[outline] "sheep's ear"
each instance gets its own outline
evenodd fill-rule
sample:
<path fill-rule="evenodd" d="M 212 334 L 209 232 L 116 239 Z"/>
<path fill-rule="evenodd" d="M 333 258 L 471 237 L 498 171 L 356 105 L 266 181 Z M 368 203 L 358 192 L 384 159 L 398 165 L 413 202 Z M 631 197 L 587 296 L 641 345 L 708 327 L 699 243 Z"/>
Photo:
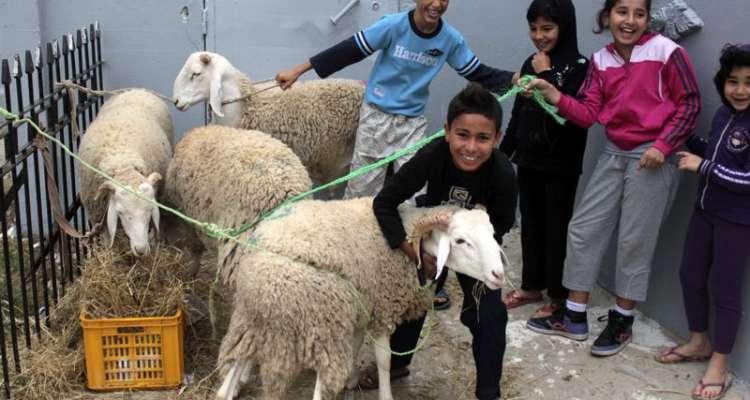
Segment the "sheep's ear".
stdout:
<path fill-rule="evenodd" d="M 149 183 L 155 188 L 158 182 L 162 181 L 162 175 L 157 172 L 152 172 L 146 179 L 148 183 Z"/>
<path fill-rule="evenodd" d="M 222 89 L 222 72 L 215 68 L 213 70 L 214 74 L 211 78 L 209 99 L 209 103 L 214 114 L 220 117 L 224 117 L 222 106 L 222 98 L 223 94 Z"/>
<path fill-rule="evenodd" d="M 115 188 L 114 184 L 110 181 L 104 181 L 98 188 L 95 195 L 94 200 L 95 201 L 99 201 L 101 197 L 102 196 L 106 194 L 107 195 L 111 192 L 115 190 Z"/>
<path fill-rule="evenodd" d="M 157 235 L 159 233 L 159 229 L 160 215 L 159 207 L 154 206 L 152 210 L 151 217 L 152 220 L 154 224 L 156 231 Z"/>
<path fill-rule="evenodd" d="M 437 256 L 436 266 L 437 268 L 435 280 L 441 275 L 447 261 L 450 250 L 450 239 L 447 234 L 441 233 L 440 232 L 438 240 L 438 248 L 436 258 Z"/>
<path fill-rule="evenodd" d="M 109 237 L 109 247 L 112 247 L 116 233 L 117 229 L 118 217 L 117 212 L 115 208 L 114 201 L 111 196 L 108 202 L 107 219 L 107 229 Z"/>

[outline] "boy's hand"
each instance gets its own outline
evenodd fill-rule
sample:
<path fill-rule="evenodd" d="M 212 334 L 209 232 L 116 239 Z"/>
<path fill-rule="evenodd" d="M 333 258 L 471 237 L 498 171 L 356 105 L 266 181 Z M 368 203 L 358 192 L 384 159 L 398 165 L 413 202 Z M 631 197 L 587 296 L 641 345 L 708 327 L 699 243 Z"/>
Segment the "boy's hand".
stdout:
<path fill-rule="evenodd" d="M 681 151 L 676 154 L 680 157 L 678 164 L 678 169 L 683 170 L 697 172 L 698 169 L 703 160 L 704 159 L 692 153 L 685 151 Z"/>
<path fill-rule="evenodd" d="M 427 279 L 433 280 L 438 277 L 435 276 L 437 272 L 436 261 L 437 261 L 436 257 L 428 253 L 422 252 L 422 264 L 421 268 L 422 268 Z M 417 255 L 412 245 L 407 241 L 403 241 L 399 247 L 415 265 L 418 263 Z"/>
<path fill-rule="evenodd" d="M 551 61 L 549 55 L 543 51 L 539 51 L 533 56 L 532 61 L 532 66 L 536 74 L 538 74 L 544 71 L 551 69 Z"/>
<path fill-rule="evenodd" d="M 665 161 L 665 157 L 663 153 L 659 150 L 654 147 L 650 147 L 642 156 L 639 162 L 638 169 L 644 168 L 653 169 L 660 167 Z"/>
<path fill-rule="evenodd" d="M 283 70 L 276 74 L 275 79 L 279 85 L 281 89 L 285 90 L 291 87 L 297 80 L 299 76 L 311 69 L 312 67 L 308 59 L 308 61 L 304 63 L 287 70 Z"/>

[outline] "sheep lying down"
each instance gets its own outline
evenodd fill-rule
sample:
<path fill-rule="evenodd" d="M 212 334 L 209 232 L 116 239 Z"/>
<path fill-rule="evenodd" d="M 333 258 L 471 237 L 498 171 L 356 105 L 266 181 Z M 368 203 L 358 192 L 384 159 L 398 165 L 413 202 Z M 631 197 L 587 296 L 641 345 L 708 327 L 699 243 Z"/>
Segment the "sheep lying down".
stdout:
<path fill-rule="evenodd" d="M 281 399 L 293 381 L 302 370 L 311 369 L 317 372 L 314 400 L 330 398 L 357 381 L 352 372 L 357 353 L 367 330 L 376 338 L 375 353 L 379 372 L 381 400 L 391 400 L 389 338 L 399 323 L 417 318 L 425 313 L 430 305 L 429 290 L 419 286 L 415 267 L 401 251 L 390 249 L 382 235 L 372 210 L 372 198 L 330 201 L 307 200 L 294 204 L 289 212 L 262 222 L 249 239 L 259 247 L 250 248 L 228 243 L 222 250 L 226 255 L 221 275 L 235 290 L 232 315 L 228 331 L 222 342 L 218 362 L 225 374 L 223 383 L 217 394 L 220 399 L 233 399 L 252 370 L 257 369 L 261 379 L 264 399 Z M 406 230 L 414 242 L 421 239 L 424 250 L 438 256 L 438 267 L 449 266 L 456 271 L 472 276 L 494 290 L 502 284 L 503 266 L 500 247 L 494 239 L 488 215 L 482 209 L 468 210 L 455 207 L 418 208 L 403 206 L 400 211 Z"/>

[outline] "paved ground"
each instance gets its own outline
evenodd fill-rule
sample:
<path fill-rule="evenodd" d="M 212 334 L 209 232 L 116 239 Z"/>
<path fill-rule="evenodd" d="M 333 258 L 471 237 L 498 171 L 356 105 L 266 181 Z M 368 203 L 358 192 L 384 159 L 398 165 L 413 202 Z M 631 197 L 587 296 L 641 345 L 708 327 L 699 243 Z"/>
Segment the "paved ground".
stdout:
<path fill-rule="evenodd" d="M 690 399 L 690 390 L 702 374 L 703 365 L 698 363 L 665 366 L 654 361 L 653 356 L 659 347 L 671 345 L 673 341 L 655 322 L 640 316 L 636 319 L 634 342 L 618 355 L 603 359 L 590 357 L 588 350 L 593 338 L 586 342 L 575 342 L 560 338 L 535 334 L 525 328 L 525 321 L 538 305 L 528 305 L 510 312 L 510 320 L 507 332 L 508 346 L 505 361 L 503 392 L 505 400 L 533 399 L 608 400 L 679 400 Z M 473 400 L 474 368 L 470 348 L 470 335 L 458 320 L 460 292 L 454 277 L 450 277 L 448 287 L 455 305 L 448 310 L 437 312 L 427 347 L 415 356 L 411 376 L 394 384 L 394 397 L 398 400 Z M 110 394 L 96 398 L 153 399 L 174 398 L 181 399 L 212 398 L 211 394 L 203 391 L 199 394 L 191 393 L 190 386 L 185 393 L 171 392 L 157 392 L 133 394 Z M 508 235 L 505 248 L 513 264 L 507 271 L 510 283 L 520 282 L 520 247 L 517 230 Z M 592 333 L 595 337 L 604 326 L 595 320 L 597 316 L 606 314 L 607 307 L 612 303 L 611 296 L 598 290 L 593 296 L 590 320 Z M 311 399 L 314 379 L 311 373 L 300 379 L 288 397 L 293 400 Z M 750 393 L 742 382 L 737 381 L 725 399 L 731 400 L 750 400 Z M 359 392 L 344 393 L 338 400 L 378 400 L 377 391 Z M 252 385 L 241 393 L 241 400 L 258 399 L 258 386 Z M 372 359 L 372 346 L 365 346 L 360 357 L 362 363 Z"/>

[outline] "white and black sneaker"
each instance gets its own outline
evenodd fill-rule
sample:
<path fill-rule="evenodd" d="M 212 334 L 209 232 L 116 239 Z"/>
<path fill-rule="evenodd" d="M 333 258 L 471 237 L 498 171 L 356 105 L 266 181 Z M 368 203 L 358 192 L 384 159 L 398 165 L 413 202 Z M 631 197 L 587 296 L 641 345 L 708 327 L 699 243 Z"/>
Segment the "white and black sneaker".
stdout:
<path fill-rule="evenodd" d="M 632 327 L 634 320 L 634 316 L 626 316 L 621 314 L 614 310 L 609 310 L 606 326 L 594 343 L 591 348 L 591 354 L 597 356 L 609 356 L 619 353 L 632 339 Z M 599 320 L 604 320 L 602 316 Z"/>

